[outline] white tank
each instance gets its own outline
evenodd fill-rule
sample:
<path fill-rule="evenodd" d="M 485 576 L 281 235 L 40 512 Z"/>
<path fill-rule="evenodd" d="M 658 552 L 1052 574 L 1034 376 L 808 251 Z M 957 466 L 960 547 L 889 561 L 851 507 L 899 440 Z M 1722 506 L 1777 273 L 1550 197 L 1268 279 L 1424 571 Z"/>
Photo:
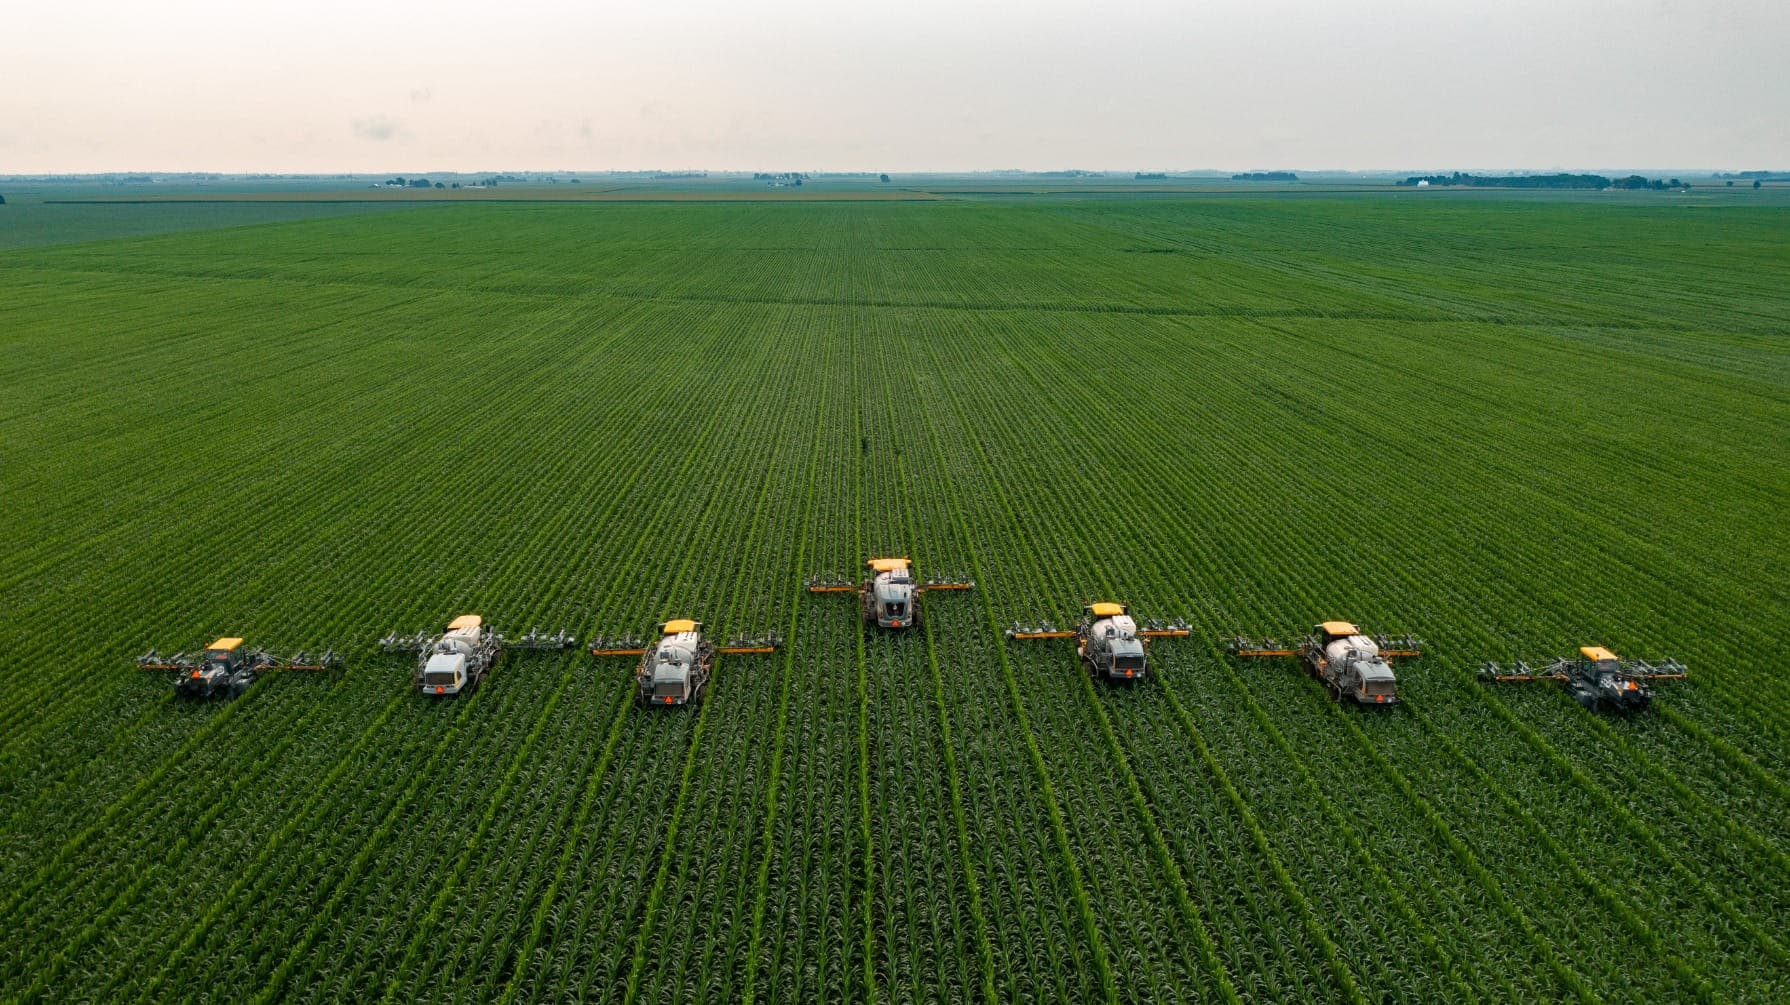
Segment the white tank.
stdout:
<path fill-rule="evenodd" d="M 873 578 L 872 588 L 874 596 L 880 601 L 907 601 L 911 598 L 914 581 L 908 570 L 902 569 L 889 572 L 879 573 Z"/>
<path fill-rule="evenodd" d="M 1371 661 L 1379 656 L 1378 645 L 1369 637 L 1362 635 L 1353 635 L 1343 638 L 1337 638 L 1327 643 L 1324 648 L 1326 657 L 1329 661 L 1338 662 L 1344 660 L 1350 651 L 1355 651 Z"/>
<path fill-rule="evenodd" d="M 700 643 L 701 635 L 696 632 L 681 632 L 668 636 L 662 637 L 657 645 L 656 662 L 675 662 L 689 664 L 695 662 L 697 649 Z"/>
<path fill-rule="evenodd" d="M 1133 638 L 1136 633 L 1136 625 L 1134 619 L 1128 615 L 1118 615 L 1097 620 L 1091 625 L 1091 636 L 1097 638 L 1105 638 L 1109 636 L 1117 638 Z"/>
<path fill-rule="evenodd" d="M 1136 627 L 1134 619 L 1128 615 L 1116 615 L 1093 621 L 1089 628 L 1087 646 L 1090 654 L 1104 652 L 1110 649 L 1112 642 L 1120 640 L 1131 640 L 1136 638 Z"/>

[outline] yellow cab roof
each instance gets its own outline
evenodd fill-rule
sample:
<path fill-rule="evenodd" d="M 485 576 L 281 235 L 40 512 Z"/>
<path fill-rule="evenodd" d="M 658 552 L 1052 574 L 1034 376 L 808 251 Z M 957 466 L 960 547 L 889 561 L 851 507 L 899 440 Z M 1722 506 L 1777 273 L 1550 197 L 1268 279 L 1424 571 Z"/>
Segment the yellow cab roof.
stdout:
<path fill-rule="evenodd" d="M 668 635 L 696 631 L 699 623 L 691 619 L 673 619 L 665 622 L 662 627 L 662 633 Z"/>
<path fill-rule="evenodd" d="M 223 637 L 216 640 L 207 648 L 211 650 L 219 650 L 232 651 L 236 649 L 243 643 L 243 639 L 238 637 Z"/>
<path fill-rule="evenodd" d="M 465 614 L 457 617 L 448 624 L 448 630 L 455 630 L 480 627 L 482 623 L 482 616 L 475 614 Z"/>
<path fill-rule="evenodd" d="M 1089 612 L 1096 617 L 1111 617 L 1125 614 L 1125 606 L 1121 604 L 1112 602 L 1098 602 L 1087 605 Z"/>
<path fill-rule="evenodd" d="M 867 563 L 870 568 L 877 572 L 890 572 L 908 568 L 911 563 L 909 559 L 905 557 L 898 558 L 872 558 Z"/>
<path fill-rule="evenodd" d="M 1595 662 L 1618 659 L 1618 657 L 1603 646 L 1582 646 L 1579 651 L 1586 659 Z"/>
<path fill-rule="evenodd" d="M 1331 635 L 1354 635 L 1361 634 L 1357 626 L 1352 623 L 1343 621 L 1326 621 L 1319 626 L 1323 631 Z"/>

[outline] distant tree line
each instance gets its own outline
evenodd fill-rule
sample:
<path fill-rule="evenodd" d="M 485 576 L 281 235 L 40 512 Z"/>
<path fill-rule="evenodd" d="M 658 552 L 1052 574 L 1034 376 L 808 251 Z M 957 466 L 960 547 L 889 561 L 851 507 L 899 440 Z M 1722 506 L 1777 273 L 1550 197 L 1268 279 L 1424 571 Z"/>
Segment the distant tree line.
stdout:
<path fill-rule="evenodd" d="M 1491 187 L 1537 189 L 1595 189 L 1664 190 L 1670 188 L 1689 188 L 1681 180 L 1674 178 L 1669 180 L 1649 179 L 1636 175 L 1614 180 L 1601 175 L 1564 173 L 1543 175 L 1509 176 L 1479 176 L 1456 171 L 1449 175 L 1411 176 L 1397 183 L 1402 186 L 1415 186 L 1421 183 L 1437 186 Z"/>
<path fill-rule="evenodd" d="M 1167 180 L 1167 173 L 1159 172 L 1151 173 L 1147 172 L 1138 172 L 1134 174 L 1134 180 Z"/>
<path fill-rule="evenodd" d="M 1286 171 L 1270 171 L 1268 172 L 1253 172 L 1232 174 L 1232 180 L 1244 181 L 1277 182 L 1298 181 L 1297 173 Z"/>
<path fill-rule="evenodd" d="M 507 174 L 499 174 L 470 183 L 476 187 L 495 188 L 502 182 L 525 183 L 528 179 L 524 177 Z M 457 182 L 453 187 L 461 187 Z"/>
<path fill-rule="evenodd" d="M 1609 187 L 1625 190 L 1661 190 L 1690 187 L 1676 178 L 1665 181 L 1658 179 L 1647 179 L 1639 175 L 1633 175 L 1611 181 Z"/>

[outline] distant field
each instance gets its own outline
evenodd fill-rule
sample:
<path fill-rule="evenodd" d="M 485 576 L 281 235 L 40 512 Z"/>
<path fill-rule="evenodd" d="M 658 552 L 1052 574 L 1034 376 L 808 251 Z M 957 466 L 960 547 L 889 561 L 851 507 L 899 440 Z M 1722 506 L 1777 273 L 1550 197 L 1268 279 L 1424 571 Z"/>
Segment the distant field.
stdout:
<path fill-rule="evenodd" d="M 1344 195 L 1376 195 L 1397 200 L 1581 203 L 1655 208 L 1716 206 L 1753 209 L 1790 207 L 1790 188 L 1778 186 L 1759 191 L 1699 179 L 1689 192 L 1651 192 L 1433 187 L 1424 189 L 1394 186 L 1390 179 L 1313 178 L 1290 182 L 1245 182 L 1213 177 L 1153 179 L 917 175 L 896 177 L 888 184 L 860 178 L 815 178 L 802 187 L 774 187 L 763 181 L 736 177 L 654 180 L 595 179 L 582 183 L 512 183 L 491 188 L 389 189 L 357 181 L 323 178 L 308 179 L 302 187 L 254 179 L 113 185 L 83 183 L 39 196 L 52 206 L 85 207 L 74 212 L 98 212 L 90 207 L 241 205 L 347 206 L 365 208 L 482 203 L 691 202 L 859 202 L 957 200 L 1072 200 L 1125 201 L 1201 199 L 1332 199 Z"/>
<path fill-rule="evenodd" d="M 387 190 L 361 189 L 241 192 L 220 194 L 191 192 L 161 195 L 93 196 L 69 202 L 88 205 L 161 203 L 204 204 L 252 203 L 352 203 L 380 204 L 506 202 L 701 201 L 737 202 L 742 201 L 921 201 L 939 198 L 931 193 L 906 189 L 819 189 L 813 190 L 731 187 L 702 190 L 669 186 L 548 186 L 518 185 L 487 189 L 397 189 Z"/>
<path fill-rule="evenodd" d="M 40 246 L 284 222 L 354 214 L 391 207 L 362 204 L 307 203 L 292 200 L 266 201 L 233 198 L 190 204 L 179 200 L 138 198 L 127 203 L 90 201 L 94 188 L 37 190 L 0 187 L 8 202 L 0 206 L 0 251 Z"/>
<path fill-rule="evenodd" d="M 1782 666 L 1790 583 L 1790 208 L 1740 199 L 1165 195 L 1140 198 L 440 205 L 296 220 L 254 220 L 200 203 L 177 232 L 0 250 L 0 921 L 0 997 L 50 1000 L 276 999 L 1306 1001 L 1786 1000 L 1790 985 L 1790 680 Z M 411 664 L 372 645 L 471 610 L 506 631 L 644 632 L 668 616 L 787 638 L 776 657 L 722 657 L 708 701 L 679 713 L 635 708 L 630 661 L 512 653 L 475 693 L 432 701 L 410 691 Z M 1403 704 L 1383 715 L 1341 706 L 1291 664 L 1228 661 L 1220 639 L 1237 633 L 1293 635 L 1328 617 L 1426 638 L 1426 657 L 1397 667 Z M 1587 714 L 1552 684 L 1493 691 L 1473 678 L 1479 660 L 1551 656 L 1588 642 L 1690 665 L 1642 718 Z M 281 649 L 346 646 L 342 674 L 266 678 L 233 703 L 184 704 L 132 658 L 228 633 Z M 1158 642 L 1154 679 L 1124 690 L 1090 682 L 1065 644 L 1003 640 L 1013 621 L 1073 623 L 1083 602 L 1111 598 L 1194 625 L 1193 638 Z M 846 598 L 803 593 L 803 576 L 855 573 L 867 555 L 893 553 L 978 589 L 928 597 L 918 633 L 864 629 Z"/>

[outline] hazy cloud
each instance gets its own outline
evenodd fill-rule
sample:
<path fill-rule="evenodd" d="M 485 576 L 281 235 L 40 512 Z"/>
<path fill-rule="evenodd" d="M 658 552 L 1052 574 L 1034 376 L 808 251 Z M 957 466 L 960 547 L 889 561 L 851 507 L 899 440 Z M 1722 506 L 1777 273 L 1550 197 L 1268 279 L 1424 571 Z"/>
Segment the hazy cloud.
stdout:
<path fill-rule="evenodd" d="M 432 99 L 432 88 L 426 87 L 410 90 L 410 99 L 412 103 L 426 103 Z"/>
<path fill-rule="evenodd" d="M 376 115 L 371 117 L 354 119 L 352 125 L 354 134 L 357 138 L 379 142 L 390 140 L 400 132 L 401 127 L 398 122 L 385 115 Z"/>

